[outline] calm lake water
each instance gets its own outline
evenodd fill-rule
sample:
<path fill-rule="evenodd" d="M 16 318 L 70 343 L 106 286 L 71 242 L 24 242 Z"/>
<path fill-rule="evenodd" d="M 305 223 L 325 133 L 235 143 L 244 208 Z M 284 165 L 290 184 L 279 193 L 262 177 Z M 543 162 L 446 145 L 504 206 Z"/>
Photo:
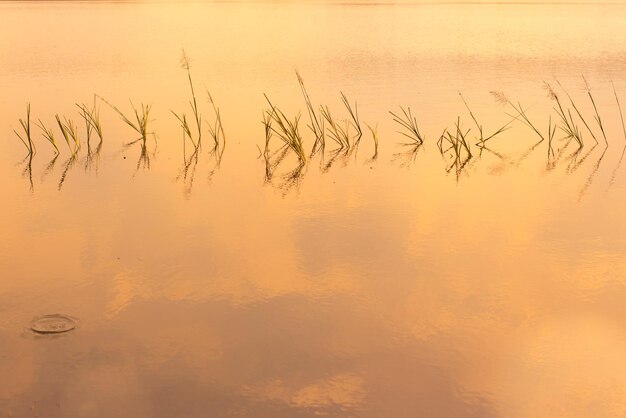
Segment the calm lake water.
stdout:
<path fill-rule="evenodd" d="M 626 165 L 622 163 L 626 143 L 613 87 L 626 111 L 626 4 L 438 4 L 1 2 L 0 7 L 0 278 L 0 416 L 22 417 L 431 417 L 624 417 L 626 410 Z M 301 73 L 314 106 L 328 105 L 336 119 L 348 118 L 339 91 L 357 103 L 361 122 L 378 127 L 378 155 L 368 129 L 354 152 L 334 152 L 330 143 L 300 169 L 293 151 L 266 171 L 262 111 L 268 108 L 263 92 L 292 119 L 299 111 L 307 158 L 315 139 L 305 126 L 309 121 L 294 69 Z M 73 159 L 58 131 L 59 158 L 33 125 L 37 153 L 29 159 L 15 133 L 30 101 L 33 120 L 55 128 L 55 113 L 79 121 L 77 103 L 91 104 L 96 93 L 128 114 L 131 104 L 153 104 L 147 142 L 126 145 L 138 137 L 109 106 L 99 100 L 104 139 L 86 147 L 83 124 L 77 124 L 84 144 Z M 513 108 L 497 103 L 489 91 L 503 91 L 546 136 L 549 121 L 559 121 L 542 82 L 552 83 L 564 105 L 577 117 L 556 79 L 567 89 L 599 141 L 598 146 L 578 118 L 585 146 L 580 148 L 557 128 L 552 148 L 519 120 L 482 150 L 476 146 L 478 131 L 460 97 L 460 91 L 487 134 L 510 122 Z M 196 155 L 170 110 L 191 116 L 188 78 L 179 61 L 183 47 L 191 59 L 191 72 L 205 121 L 202 147 Z M 29 329 L 36 316 L 61 313 L 77 318 L 77 329 L 58 335 L 37 335 Z M 400 112 L 409 105 L 426 138 L 422 147 L 408 147 L 388 111 Z M 457 116 L 468 138 L 472 159 L 440 151 L 436 141 L 446 126 L 454 133 Z M 210 89 L 223 121 L 227 145 L 213 154 L 207 127 L 214 117 L 204 90 Z M 590 86 L 608 139 L 606 147 L 581 75 Z M 272 153 L 281 151 L 276 135 L 271 141 Z"/>

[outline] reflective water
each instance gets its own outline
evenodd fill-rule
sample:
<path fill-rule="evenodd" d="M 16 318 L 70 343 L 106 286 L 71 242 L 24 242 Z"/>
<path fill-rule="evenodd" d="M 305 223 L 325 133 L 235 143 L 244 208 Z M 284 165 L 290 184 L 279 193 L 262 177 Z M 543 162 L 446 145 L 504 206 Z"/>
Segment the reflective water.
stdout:
<path fill-rule="evenodd" d="M 622 164 L 625 140 L 612 84 L 626 107 L 626 6 L 621 4 L 549 5 L 406 4 L 126 3 L 4 2 L 0 4 L 0 180 L 3 199 L 0 220 L 0 416 L 91 417 L 97 416 L 410 417 L 621 417 L 626 411 L 626 313 L 623 302 L 626 292 L 626 164 Z M 346 118 L 339 91 L 357 102 L 362 123 L 378 127 L 378 157 L 368 130 L 354 152 L 314 154 L 301 170 L 293 152 L 266 173 L 262 111 L 268 108 L 263 92 L 291 118 L 300 110 L 307 158 L 314 142 L 295 72 L 299 69 L 314 105 L 327 104 L 337 118 Z M 91 103 L 95 92 L 128 113 L 129 102 L 153 104 L 146 148 L 130 143 L 138 136 L 102 101 L 103 146 L 93 139 L 89 155 L 85 142 L 74 159 L 57 131 L 61 153 L 57 160 L 37 127 L 32 127 L 38 152 L 30 159 L 14 133 L 30 101 L 33 119 L 54 127 L 56 113 L 79 121 L 75 103 Z M 509 122 L 512 108 L 496 103 L 489 91 L 504 91 L 546 134 L 549 120 L 558 121 L 542 82 L 558 87 L 555 76 L 570 93 L 599 139 L 597 146 L 582 123 L 583 149 L 557 131 L 552 149 L 519 120 L 482 150 L 475 145 L 477 130 L 458 94 L 459 90 L 487 133 Z M 212 153 L 207 131 L 197 155 L 169 110 L 190 114 L 187 76 L 178 63 L 183 46 L 191 58 L 191 69 L 206 125 L 212 116 L 204 89 L 209 87 L 223 118 L 227 144 L 219 155 Z M 468 135 L 473 158 L 456 161 L 452 151 L 440 152 L 436 142 L 445 126 L 453 132 L 458 116 Z M 62 335 L 34 335 L 30 330 L 32 319 L 57 312 L 78 319 L 77 329 Z M 388 111 L 398 112 L 409 105 L 427 139 L 420 148 L 408 147 Z M 593 92 L 610 146 L 605 147 L 582 80 L 584 74 Z"/>

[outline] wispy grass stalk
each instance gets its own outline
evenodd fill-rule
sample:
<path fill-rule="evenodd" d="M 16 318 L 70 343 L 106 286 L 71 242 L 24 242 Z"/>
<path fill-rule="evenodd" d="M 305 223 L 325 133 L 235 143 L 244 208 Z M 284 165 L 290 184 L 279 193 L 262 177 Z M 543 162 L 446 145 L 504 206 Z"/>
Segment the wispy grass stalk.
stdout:
<path fill-rule="evenodd" d="M 88 112 L 84 109 L 81 109 L 80 113 L 79 113 L 81 117 L 82 117 L 85 124 L 86 132 L 86 139 L 87 147 L 89 150 L 90 146 L 90 142 L 92 129 L 92 126 L 87 115 Z"/>
<path fill-rule="evenodd" d="M 482 124 L 480 124 L 462 94 L 459 92 L 460 97 L 478 130 L 479 134 L 479 140 L 476 145 L 484 146 L 485 142 L 495 137 L 510 128 L 510 126 L 514 119 L 512 119 L 493 133 L 485 137 Z"/>
<path fill-rule="evenodd" d="M 619 100 L 613 81 L 611 80 L 612 85 L 614 94 L 618 108 L 620 115 L 623 131 L 624 137 L 626 141 L 626 127 L 623 114 Z"/>
<path fill-rule="evenodd" d="M 313 133 L 316 139 L 316 145 L 319 143 L 322 147 L 324 146 L 325 136 L 324 122 L 323 117 L 317 115 L 307 91 L 305 87 L 304 82 L 301 76 L 296 69 L 296 75 L 299 82 L 309 117 L 310 123 L 308 126 Z"/>
<path fill-rule="evenodd" d="M 201 140 L 202 132 L 202 118 L 198 108 L 197 101 L 194 88 L 191 74 L 190 70 L 191 66 L 190 63 L 190 59 L 187 55 L 183 48 L 180 63 L 182 68 L 187 71 L 188 79 L 192 96 L 192 100 L 189 102 L 192 109 L 198 133 L 198 144 Z"/>
<path fill-rule="evenodd" d="M 536 126 L 531 122 L 521 104 L 519 101 L 515 104 L 509 100 L 509 99 L 503 92 L 491 91 L 492 96 L 495 98 L 496 102 L 506 105 L 508 105 L 514 109 L 517 115 L 508 115 L 520 120 L 529 127 L 543 140 L 545 139 Z"/>
<path fill-rule="evenodd" d="M 586 79 L 583 75 L 583 83 L 584 81 L 586 91 L 594 109 L 594 118 L 596 121 L 602 133 L 603 137 L 605 141 L 605 145 L 608 146 L 608 142 L 605 131 L 603 126 L 602 121 L 597 108 L 596 103 L 591 92 L 590 86 L 589 85 Z"/>
<path fill-rule="evenodd" d="M 358 111 L 358 106 L 356 100 L 354 103 L 354 107 L 352 107 L 349 101 L 344 93 L 340 91 L 342 101 L 348 112 L 350 116 L 352 125 L 356 131 L 356 135 L 355 142 L 358 143 L 362 136 L 362 130 L 359 118 Z"/>

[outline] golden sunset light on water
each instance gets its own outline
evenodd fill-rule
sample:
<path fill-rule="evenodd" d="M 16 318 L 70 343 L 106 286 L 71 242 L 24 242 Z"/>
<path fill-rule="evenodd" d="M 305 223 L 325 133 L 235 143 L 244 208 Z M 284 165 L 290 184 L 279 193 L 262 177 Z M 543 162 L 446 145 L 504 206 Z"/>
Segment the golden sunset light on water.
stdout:
<path fill-rule="evenodd" d="M 465 418 L 624 417 L 626 413 L 626 137 L 626 4 L 621 2 L 161 1 L 2 1 L 0 7 L 0 188 L 3 197 L 0 221 L 0 417 L 246 417 Z"/>

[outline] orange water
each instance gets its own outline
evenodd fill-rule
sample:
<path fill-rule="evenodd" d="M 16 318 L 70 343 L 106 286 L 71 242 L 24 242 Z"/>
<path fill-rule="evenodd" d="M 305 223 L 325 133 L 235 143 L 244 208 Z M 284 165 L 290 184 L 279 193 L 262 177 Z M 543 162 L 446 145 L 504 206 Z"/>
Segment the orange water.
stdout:
<path fill-rule="evenodd" d="M 624 298 L 626 294 L 626 163 L 622 164 L 625 141 L 612 84 L 626 106 L 626 5 L 553 5 L 250 3 L 0 3 L 0 179 L 2 194 L 0 252 L 0 416 L 85 417 L 135 416 L 364 417 L 622 417 L 626 412 L 626 342 Z M 288 177 L 299 164 L 291 153 L 279 164 L 268 181 L 261 152 L 265 140 L 261 117 L 266 94 L 292 118 L 299 110 L 307 153 L 313 142 L 294 69 L 301 72 L 314 104 L 327 104 L 338 118 L 347 117 L 338 92 L 357 102 L 362 122 L 378 127 L 380 142 L 377 159 L 371 135 L 366 131 L 356 152 L 335 155 L 330 147 L 310 159 L 298 177 Z M 30 101 L 33 119 L 53 127 L 55 113 L 77 119 L 75 103 L 90 103 L 95 92 L 127 112 L 129 101 L 154 104 L 146 159 L 141 159 L 140 145 L 124 146 L 138 137 L 102 102 L 103 146 L 88 159 L 85 143 L 74 160 L 61 142 L 62 154 L 54 161 L 52 149 L 34 128 L 37 153 L 30 162 L 14 133 Z M 555 76 L 574 98 L 600 141 L 598 146 L 580 123 L 586 145 L 580 150 L 557 131 L 553 155 L 531 130 L 518 121 L 481 152 L 475 145 L 477 130 L 458 95 L 461 91 L 479 121 L 489 133 L 508 122 L 511 109 L 496 103 L 489 91 L 504 91 L 545 133 L 553 106 L 541 84 L 546 80 L 556 87 Z M 219 165 L 206 130 L 197 164 L 189 163 L 191 143 L 182 144 L 181 131 L 169 110 L 190 114 L 188 81 L 178 62 L 183 46 L 192 60 L 191 69 L 206 125 L 212 116 L 204 91 L 207 86 L 221 109 L 227 140 Z M 435 145 L 443 127 L 453 127 L 458 115 L 469 134 L 473 156 L 461 169 Z M 62 336 L 37 336 L 27 329 L 34 317 L 61 312 L 79 319 L 78 328 Z M 427 140 L 413 153 L 388 113 L 401 106 L 410 106 Z M 605 147 L 580 75 L 585 74 L 598 106 L 610 146 Z"/>

